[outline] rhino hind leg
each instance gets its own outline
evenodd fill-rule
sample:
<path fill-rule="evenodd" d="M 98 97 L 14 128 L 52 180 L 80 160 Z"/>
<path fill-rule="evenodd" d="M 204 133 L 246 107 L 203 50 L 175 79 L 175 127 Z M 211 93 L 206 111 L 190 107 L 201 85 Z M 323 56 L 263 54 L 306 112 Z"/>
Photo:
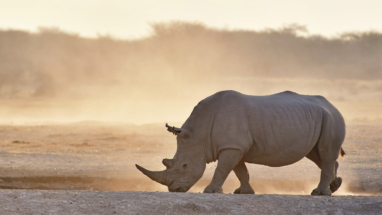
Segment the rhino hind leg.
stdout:
<path fill-rule="evenodd" d="M 331 196 L 332 193 L 329 187 L 332 182 L 335 178 L 335 167 L 334 162 L 330 162 L 328 161 L 326 162 L 322 162 L 321 165 L 321 176 L 319 184 L 317 188 L 312 191 L 311 195 L 318 195 Z"/>
<path fill-rule="evenodd" d="M 337 177 L 337 170 L 339 165 L 337 161 L 331 162 L 326 162 L 326 164 L 325 173 L 322 167 L 323 167 L 323 163 L 320 158 L 318 151 L 317 144 L 313 149 L 306 157 L 315 163 L 321 170 L 321 178 L 320 183 L 318 187 L 312 191 L 311 195 L 329 195 L 329 196 L 333 193 L 338 190 L 342 183 L 342 179 L 341 177 Z M 325 185 L 328 184 L 328 186 Z"/>
<path fill-rule="evenodd" d="M 330 195 L 339 188 L 342 182 L 341 178 L 337 177 L 338 162 L 336 160 L 338 159 L 340 152 L 343 156 L 344 153 L 341 147 L 345 137 L 345 125 L 342 118 L 331 114 L 325 111 L 323 111 L 322 125 L 321 132 L 319 139 L 317 143 L 313 149 L 307 157 L 315 162 L 321 169 L 321 176 L 319 184 L 317 188 L 313 190 L 312 195 Z"/>
<path fill-rule="evenodd" d="M 235 190 L 234 193 L 235 194 L 256 194 L 249 183 L 249 174 L 245 164 L 243 161 L 240 161 L 235 167 L 234 169 L 233 169 L 240 182 L 240 187 Z"/>
<path fill-rule="evenodd" d="M 331 182 L 330 187 L 331 192 L 333 193 L 338 190 L 339 186 L 340 187 L 342 183 L 342 178 L 340 177 L 336 177 L 336 179 Z"/>
<path fill-rule="evenodd" d="M 333 193 L 338 190 L 342 183 L 342 179 L 341 177 L 337 177 L 337 170 L 339 166 L 338 162 L 336 160 L 335 165 L 335 179 L 331 182 L 330 186 L 329 186 L 332 193 Z"/>

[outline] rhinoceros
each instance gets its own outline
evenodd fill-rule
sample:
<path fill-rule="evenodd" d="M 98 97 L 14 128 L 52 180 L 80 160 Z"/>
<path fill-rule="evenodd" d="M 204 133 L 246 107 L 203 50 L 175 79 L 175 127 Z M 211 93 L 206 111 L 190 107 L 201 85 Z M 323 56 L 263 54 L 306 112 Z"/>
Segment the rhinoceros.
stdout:
<path fill-rule="evenodd" d="M 240 181 L 240 187 L 233 192 L 236 194 L 255 194 L 249 182 L 249 175 L 245 163 L 251 163 L 275 167 L 290 165 L 306 157 L 315 163 L 321 170 L 320 181 L 317 188 L 312 191 L 311 195 L 330 195 L 340 187 L 342 180 L 337 174 L 338 162 L 336 161 L 339 155 L 344 156 L 345 152 L 341 146 L 345 137 L 345 123 L 341 114 L 328 100 L 321 96 L 302 95 L 288 91 L 266 96 L 255 96 L 247 95 L 234 91 L 221 91 L 202 100 L 194 108 L 191 114 L 181 128 L 173 127 L 166 124 L 167 129 L 177 136 L 177 150 L 173 159 L 165 159 L 161 162 L 166 166 L 166 170 L 160 171 L 150 171 L 138 165 L 135 166 L 144 174 L 153 180 L 167 186 L 170 192 L 187 192 L 202 176 L 207 164 L 219 160 L 211 183 L 204 189 L 204 193 L 222 193 L 222 186 L 232 169 Z"/>

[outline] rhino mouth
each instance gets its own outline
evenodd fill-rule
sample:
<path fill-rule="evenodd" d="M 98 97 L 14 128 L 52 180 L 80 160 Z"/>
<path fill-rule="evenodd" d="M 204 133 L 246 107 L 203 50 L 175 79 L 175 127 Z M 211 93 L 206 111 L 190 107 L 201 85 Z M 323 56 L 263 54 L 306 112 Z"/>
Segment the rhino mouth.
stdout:
<path fill-rule="evenodd" d="M 174 188 L 169 187 L 169 192 L 187 192 L 188 190 L 186 187 L 178 186 Z"/>
<path fill-rule="evenodd" d="M 184 185 L 183 186 L 178 184 L 171 183 L 168 187 L 169 192 L 186 192 L 191 188 L 187 188 L 189 187 Z"/>

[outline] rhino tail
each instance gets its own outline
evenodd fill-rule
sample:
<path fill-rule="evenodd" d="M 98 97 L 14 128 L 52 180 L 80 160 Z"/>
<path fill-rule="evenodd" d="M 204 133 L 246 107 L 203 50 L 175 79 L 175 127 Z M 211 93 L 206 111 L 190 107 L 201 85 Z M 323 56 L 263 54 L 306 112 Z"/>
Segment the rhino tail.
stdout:
<path fill-rule="evenodd" d="M 340 153 L 340 155 L 343 159 L 344 157 L 346 154 L 346 153 L 341 146 Z"/>

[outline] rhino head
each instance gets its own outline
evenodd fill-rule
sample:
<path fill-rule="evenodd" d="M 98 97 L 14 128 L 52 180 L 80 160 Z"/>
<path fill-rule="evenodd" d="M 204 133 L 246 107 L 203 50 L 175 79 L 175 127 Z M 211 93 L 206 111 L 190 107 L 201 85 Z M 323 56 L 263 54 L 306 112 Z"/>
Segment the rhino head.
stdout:
<path fill-rule="evenodd" d="M 175 135 L 177 135 L 177 151 L 173 159 L 163 159 L 162 163 L 166 166 L 166 170 L 160 171 L 150 171 L 136 164 L 136 166 L 140 171 L 151 179 L 161 184 L 168 186 L 169 192 L 187 192 L 202 176 L 206 167 L 206 160 L 204 154 L 204 150 L 201 144 L 200 144 L 189 130 L 183 128 L 179 128 L 168 126 L 166 122 L 167 130 L 171 132 Z"/>

